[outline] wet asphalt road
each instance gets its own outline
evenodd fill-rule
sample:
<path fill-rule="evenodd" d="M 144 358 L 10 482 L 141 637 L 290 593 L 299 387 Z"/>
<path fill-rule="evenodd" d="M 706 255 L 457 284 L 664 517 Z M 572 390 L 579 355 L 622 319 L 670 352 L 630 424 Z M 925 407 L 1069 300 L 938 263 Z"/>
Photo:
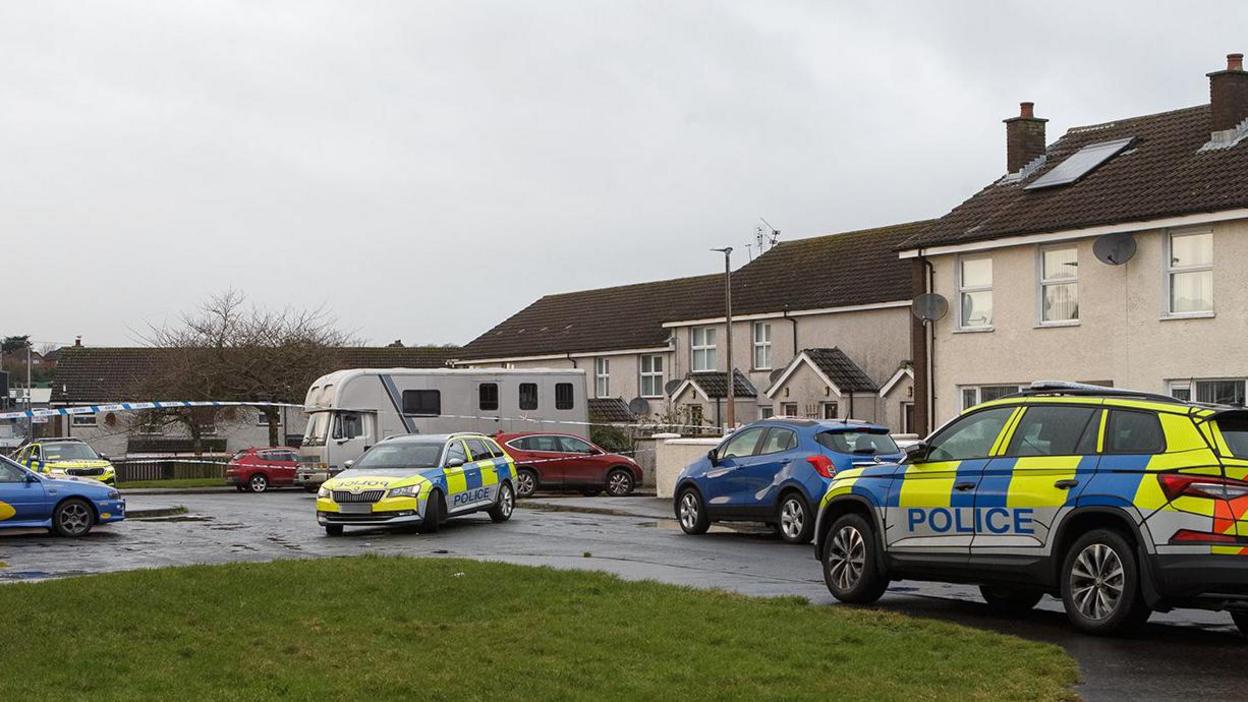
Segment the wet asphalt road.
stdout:
<path fill-rule="evenodd" d="M 129 496 L 131 510 L 185 504 L 190 515 L 151 521 L 134 520 L 104 528 L 79 541 L 54 538 L 39 532 L 13 532 L 0 535 L 0 582 L 174 565 L 349 555 L 366 553 L 468 557 L 524 564 L 609 571 L 628 579 L 652 579 L 675 584 L 726 589 L 757 596 L 798 595 L 820 604 L 833 604 L 810 548 L 785 545 L 769 533 L 716 529 L 701 538 L 683 535 L 673 520 L 644 516 L 620 516 L 520 509 L 509 523 L 494 526 L 484 514 L 454 519 L 437 535 L 396 534 L 377 530 L 349 530 L 345 538 L 327 538 L 314 520 L 311 494 L 289 491 L 260 495 L 229 493 Z M 1058 601 L 1047 597 L 1036 612 L 1022 619 L 990 614 L 972 587 L 906 582 L 895 584 L 880 602 L 881 607 L 988 628 L 1061 645 L 1079 661 L 1083 682 L 1076 690 L 1086 700 L 1161 699 L 1243 700 L 1248 686 L 1248 641 L 1239 636 L 1226 614 L 1188 611 L 1154 615 L 1144 631 L 1127 639 L 1100 639 L 1074 634 L 1067 626 Z M 622 503 L 602 497 L 594 502 L 609 508 Z"/>

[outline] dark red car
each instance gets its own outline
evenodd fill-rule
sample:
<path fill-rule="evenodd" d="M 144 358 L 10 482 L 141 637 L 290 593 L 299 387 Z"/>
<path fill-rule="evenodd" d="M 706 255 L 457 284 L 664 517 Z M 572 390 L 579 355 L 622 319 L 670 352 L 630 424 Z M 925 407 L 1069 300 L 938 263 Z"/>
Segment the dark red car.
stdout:
<path fill-rule="evenodd" d="M 280 447 L 271 448 L 250 448 L 241 450 L 235 454 L 227 465 L 225 475 L 225 483 L 235 485 L 239 491 L 263 492 L 269 488 L 293 485 L 297 463 L 297 455 L 295 449 Z"/>
<path fill-rule="evenodd" d="M 581 437 L 569 434 L 533 432 L 525 433 L 498 434 L 495 438 L 512 457 L 517 465 L 516 493 L 520 497 L 530 496 L 538 489 L 576 490 L 588 495 L 596 495 L 605 490 L 612 496 L 629 495 L 642 480 L 642 469 L 632 458 L 621 455 L 609 453 Z"/>

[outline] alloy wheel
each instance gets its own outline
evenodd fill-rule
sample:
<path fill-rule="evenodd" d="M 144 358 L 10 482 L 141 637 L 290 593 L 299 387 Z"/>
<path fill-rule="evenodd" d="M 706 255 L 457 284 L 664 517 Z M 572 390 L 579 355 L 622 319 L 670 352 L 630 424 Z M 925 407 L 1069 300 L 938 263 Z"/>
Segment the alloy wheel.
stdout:
<path fill-rule="evenodd" d="M 511 516 L 514 506 L 514 498 L 510 487 L 504 486 L 501 493 L 499 506 L 502 515 L 507 519 Z"/>
<path fill-rule="evenodd" d="M 624 473 L 618 471 L 609 476 L 608 491 L 611 495 L 618 496 L 626 494 L 631 488 L 632 479 Z"/>
<path fill-rule="evenodd" d="M 803 531 L 805 524 L 805 511 L 800 502 L 795 498 L 790 498 L 784 502 L 781 509 L 780 522 L 781 530 L 788 539 L 796 539 Z"/>
<path fill-rule="evenodd" d="M 262 475 L 254 475 L 250 481 L 250 487 L 252 491 L 257 493 L 264 492 L 267 487 L 267 479 Z"/>
<path fill-rule="evenodd" d="M 1114 614 L 1122 598 L 1125 586 L 1125 573 L 1122 561 L 1114 549 L 1102 543 L 1093 543 L 1082 549 L 1070 571 L 1070 591 L 1073 602 L 1081 615 L 1092 620 L 1103 620 Z"/>
<path fill-rule="evenodd" d="M 86 506 L 78 502 L 74 502 L 64 506 L 61 510 L 59 516 L 59 524 L 65 532 L 73 535 L 77 535 L 85 532 L 91 524 L 91 515 Z"/>
<path fill-rule="evenodd" d="M 862 578 L 865 564 L 866 546 L 861 532 L 853 526 L 845 526 L 836 533 L 829 546 L 829 565 L 831 578 L 838 588 L 843 591 L 852 590 Z"/>
<path fill-rule="evenodd" d="M 692 492 L 688 492 L 682 498 L 680 504 L 680 521 L 682 526 L 686 529 L 693 529 L 698 521 L 698 506 L 696 498 Z"/>
<path fill-rule="evenodd" d="M 535 490 L 535 482 L 532 474 L 526 470 L 519 473 L 517 477 L 518 487 L 518 491 L 521 496 L 527 496 L 532 495 Z"/>

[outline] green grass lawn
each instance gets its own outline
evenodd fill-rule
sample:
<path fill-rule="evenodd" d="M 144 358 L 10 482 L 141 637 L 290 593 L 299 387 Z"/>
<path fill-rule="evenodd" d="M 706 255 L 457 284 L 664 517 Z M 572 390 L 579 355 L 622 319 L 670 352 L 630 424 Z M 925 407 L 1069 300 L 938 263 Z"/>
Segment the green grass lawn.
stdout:
<path fill-rule="evenodd" d="M 90 699 L 95 700 L 375 700 L 512 699 L 545 700 L 653 699 L 1040 700 L 1070 699 L 1078 669 L 1057 646 L 879 610 L 810 605 L 796 598 L 757 599 L 645 582 L 626 582 L 609 575 L 468 561 L 364 556 L 359 557 L 137 571 L 0 587 L 0 700 Z"/>
<path fill-rule="evenodd" d="M 118 483 L 116 488 L 120 490 L 146 488 L 187 488 L 210 487 L 227 487 L 224 478 L 199 478 L 156 480 L 135 481 Z"/>

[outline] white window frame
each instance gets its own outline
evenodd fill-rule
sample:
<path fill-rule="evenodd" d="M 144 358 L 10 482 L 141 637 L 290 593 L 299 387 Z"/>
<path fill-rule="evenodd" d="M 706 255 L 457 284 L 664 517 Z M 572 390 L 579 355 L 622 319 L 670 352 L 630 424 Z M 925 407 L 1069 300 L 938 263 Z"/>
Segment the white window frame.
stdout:
<path fill-rule="evenodd" d="M 1036 310 L 1038 326 L 1049 327 L 1078 326 L 1081 320 L 1076 310 L 1076 316 L 1070 319 L 1054 320 L 1044 320 L 1045 289 L 1050 286 L 1074 285 L 1077 299 L 1079 294 L 1078 247 L 1073 242 L 1054 245 L 1037 247 L 1037 300 Z M 1044 253 L 1059 250 L 1072 250 L 1075 255 L 1075 274 L 1073 278 L 1045 278 Z"/>
<path fill-rule="evenodd" d="M 98 427 L 98 415 L 93 413 L 89 414 L 72 414 L 70 423 L 72 427 Z"/>
<path fill-rule="evenodd" d="M 772 329 L 770 321 L 755 321 L 752 326 L 753 353 L 752 360 L 754 370 L 771 370 L 773 366 L 771 362 L 772 334 Z M 760 331 L 765 333 L 760 340 Z M 760 363 L 760 353 L 762 358 Z"/>
<path fill-rule="evenodd" d="M 639 357 L 639 384 L 640 396 L 644 398 L 659 398 L 663 397 L 664 376 L 665 372 L 663 354 L 646 354 Z M 646 380 L 652 381 L 653 385 L 651 394 L 646 392 Z M 654 362 L 658 361 L 658 371 L 654 370 Z M 647 361 L 651 363 L 647 371 Z"/>
<path fill-rule="evenodd" d="M 718 367 L 717 348 L 717 327 L 713 326 L 692 327 L 690 334 L 691 368 L 692 372 L 716 371 Z M 698 332 L 703 333 L 702 344 L 698 343 Z M 698 362 L 701 353 L 701 363 Z"/>
<path fill-rule="evenodd" d="M 1215 316 L 1216 301 L 1213 297 L 1213 289 L 1210 290 L 1211 304 L 1208 310 L 1184 312 L 1176 312 L 1172 310 L 1173 296 L 1173 280 L 1175 274 L 1210 271 L 1212 277 L 1216 261 L 1216 253 L 1213 249 L 1213 230 L 1209 227 L 1180 230 L 1166 230 L 1163 263 L 1164 272 L 1163 287 L 1162 314 L 1163 318 L 1199 318 Z M 1210 235 L 1211 260 L 1209 264 L 1182 266 L 1173 266 L 1173 239 L 1204 234 Z"/>
<path fill-rule="evenodd" d="M 994 329 L 995 319 L 995 294 L 992 289 L 995 282 L 995 267 L 992 255 L 966 255 L 957 257 L 955 270 L 957 293 L 957 329 L 968 331 L 989 331 Z M 965 326 L 962 322 L 963 318 L 962 309 L 963 293 L 974 293 L 976 292 L 987 292 L 993 295 L 993 322 L 987 325 L 977 326 Z M 993 269 L 992 281 L 986 286 L 965 286 L 963 282 L 963 262 L 970 260 L 982 260 L 988 261 Z"/>
<path fill-rule="evenodd" d="M 994 388 L 1007 387 L 1014 388 L 1016 392 L 1021 391 L 1027 387 L 1025 384 L 1017 383 L 986 383 L 977 385 L 964 385 L 958 386 L 958 395 L 960 406 L 960 411 L 965 410 L 978 405 L 985 401 L 982 398 L 982 389 L 988 387 Z M 967 397 L 968 392 L 973 393 L 973 401 L 968 404 Z"/>
<path fill-rule="evenodd" d="M 595 389 L 595 398 L 604 398 L 609 397 L 610 387 L 610 359 L 605 357 L 599 357 L 594 359 Z"/>
<path fill-rule="evenodd" d="M 1176 391 L 1185 391 L 1187 395 L 1186 401 L 1199 402 L 1197 388 L 1197 384 L 1209 382 L 1237 382 L 1244 386 L 1245 395 L 1248 395 L 1248 379 L 1241 377 L 1216 377 L 1214 378 L 1188 378 L 1180 380 L 1172 380 L 1167 382 L 1167 394 L 1177 398 Z"/>
<path fill-rule="evenodd" d="M 774 407 L 769 405 L 764 405 L 758 407 L 758 419 L 761 420 L 769 419 L 775 415 Z"/>

